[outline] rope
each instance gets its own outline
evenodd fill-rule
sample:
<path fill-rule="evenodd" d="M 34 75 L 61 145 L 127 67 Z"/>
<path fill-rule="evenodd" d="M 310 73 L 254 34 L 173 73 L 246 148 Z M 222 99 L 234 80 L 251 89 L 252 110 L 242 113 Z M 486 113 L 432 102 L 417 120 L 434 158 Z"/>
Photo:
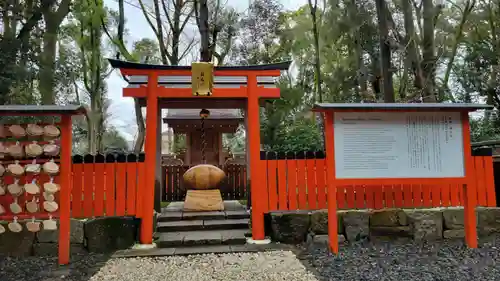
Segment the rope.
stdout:
<path fill-rule="evenodd" d="M 207 145 L 205 137 L 205 128 L 204 123 L 205 119 L 203 116 L 201 119 L 201 135 L 202 145 L 201 149 L 202 163 L 205 164 L 206 164 L 206 160 L 205 153 L 206 145 Z"/>

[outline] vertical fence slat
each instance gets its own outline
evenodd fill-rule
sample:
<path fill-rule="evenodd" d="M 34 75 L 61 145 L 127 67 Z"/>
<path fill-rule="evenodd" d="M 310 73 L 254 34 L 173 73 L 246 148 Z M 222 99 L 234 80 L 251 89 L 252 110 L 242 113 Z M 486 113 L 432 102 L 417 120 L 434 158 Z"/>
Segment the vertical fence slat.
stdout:
<path fill-rule="evenodd" d="M 496 207 L 496 200 L 495 185 L 494 180 L 493 161 L 493 157 L 491 156 L 482 156 L 484 163 L 485 177 L 485 181 L 487 196 L 487 206 L 490 207 Z"/>
<path fill-rule="evenodd" d="M 119 155 L 118 162 L 115 164 L 116 168 L 116 216 L 124 216 L 126 209 L 126 172 L 127 164 L 123 161 L 126 159 L 121 159 L 119 158 L 125 155 Z"/>
<path fill-rule="evenodd" d="M 94 216 L 104 216 L 104 203 L 105 181 L 105 167 L 107 165 L 103 162 L 105 161 L 104 155 L 96 155 L 95 160 L 94 168 L 95 182 L 95 203 Z"/>
<path fill-rule="evenodd" d="M 356 208 L 355 193 L 355 187 L 351 185 L 347 186 L 345 186 L 345 191 L 347 202 L 347 208 L 350 209 L 354 209 Z"/>
<path fill-rule="evenodd" d="M 440 190 L 441 194 L 441 206 L 443 207 L 447 207 L 451 206 L 450 191 L 450 184 L 446 184 L 442 185 Z"/>
<path fill-rule="evenodd" d="M 456 184 L 451 184 L 450 187 L 450 205 L 454 207 L 459 206 L 460 206 L 461 202 L 459 196 L 459 186 Z"/>
<path fill-rule="evenodd" d="M 337 199 L 337 204 L 339 209 L 347 209 L 346 191 L 346 187 L 344 186 L 336 186 L 337 195 L 336 193 Z"/>
<path fill-rule="evenodd" d="M 442 185 L 432 185 L 431 188 L 431 206 L 434 207 L 440 207 L 441 205 L 441 191 Z"/>
<path fill-rule="evenodd" d="M 75 218 L 79 218 L 83 216 L 82 212 L 83 208 L 82 204 L 83 188 L 83 164 L 81 163 L 76 163 L 78 164 L 73 164 L 73 175 L 72 202 L 72 216 Z"/>
<path fill-rule="evenodd" d="M 292 210 L 297 210 L 298 208 L 297 187 L 297 183 L 296 166 L 297 160 L 295 159 L 290 159 L 286 162 L 287 166 L 287 185 L 288 193 L 289 209 Z"/>
<path fill-rule="evenodd" d="M 394 197 L 393 196 L 394 202 L 394 207 L 397 208 L 402 208 L 403 206 L 403 186 L 400 184 L 396 185 L 395 184 L 392 188 Z"/>
<path fill-rule="evenodd" d="M 315 159 L 307 159 L 306 161 L 306 165 L 307 175 L 306 173 L 307 181 L 307 191 L 308 205 L 307 209 L 310 210 L 315 210 L 317 207 L 316 186 L 316 182 L 315 175 L 316 177 L 315 163 Z"/>
<path fill-rule="evenodd" d="M 83 183 L 84 189 L 83 204 L 84 210 L 83 215 L 88 218 L 93 216 L 94 200 L 94 155 L 86 155 L 84 158 L 84 166 L 83 171 L 84 169 Z"/>
<path fill-rule="evenodd" d="M 167 166 L 165 167 L 166 171 L 166 179 L 167 185 L 166 183 L 167 193 L 167 201 L 171 202 L 174 201 L 173 196 L 173 181 L 172 168 L 171 166 Z"/>
<path fill-rule="evenodd" d="M 422 203 L 423 207 L 430 207 L 432 206 L 431 199 L 431 186 L 427 184 L 423 184 L 421 185 L 422 193 Z"/>
<path fill-rule="evenodd" d="M 326 201 L 327 200 L 326 195 L 326 189 L 325 168 L 325 160 L 323 159 L 317 159 L 316 162 L 316 181 L 317 187 L 318 207 L 319 209 L 323 209 L 327 208 Z"/>
<path fill-rule="evenodd" d="M 486 184 L 485 175 L 486 177 L 484 164 L 483 159 L 483 157 L 479 156 L 475 156 L 474 158 L 473 156 L 474 162 L 474 166 L 476 188 L 477 200 L 478 206 L 487 206 L 487 199 L 486 194 L 487 196 Z"/>
<path fill-rule="evenodd" d="M 383 187 L 384 197 L 383 195 L 384 201 L 384 207 L 387 208 L 393 208 L 394 206 L 394 201 L 393 186 L 391 185 L 384 185 Z"/>
<path fill-rule="evenodd" d="M 287 163 L 286 165 L 287 160 L 278 160 L 278 170 L 277 174 L 278 182 L 278 202 L 279 202 L 278 206 L 279 210 L 288 210 L 288 204 L 287 183 L 287 178 L 286 173 Z"/>
<path fill-rule="evenodd" d="M 246 199 L 245 194 L 244 181 L 244 175 L 243 166 L 241 165 L 233 165 L 236 167 L 237 173 L 237 190 L 238 198 L 241 199 Z"/>
<path fill-rule="evenodd" d="M 181 201 L 181 198 L 180 191 L 183 187 L 183 183 L 179 180 L 179 176 L 180 172 L 185 168 L 182 166 L 176 166 L 172 169 L 173 175 L 172 173 L 173 181 L 173 186 L 174 190 L 173 195 L 173 200 L 171 201 Z"/>
<path fill-rule="evenodd" d="M 365 207 L 365 190 L 364 186 L 360 185 L 355 185 L 354 187 L 355 205 L 355 209 L 364 209 Z"/>
<path fill-rule="evenodd" d="M 278 210 L 278 204 L 277 183 L 277 161 L 275 160 L 267 160 L 268 174 L 268 181 L 269 203 L 269 207 L 270 211 L 273 211 Z"/>
<path fill-rule="evenodd" d="M 136 207 L 136 214 L 138 214 L 140 218 L 142 215 L 142 210 L 144 197 L 143 190 L 144 185 L 145 181 L 146 166 L 142 159 L 140 158 L 138 163 L 137 164 L 137 170 L 138 168 L 137 177 L 136 200 L 137 200 Z"/>
<path fill-rule="evenodd" d="M 106 177 L 105 181 L 106 185 L 105 200 L 106 216 L 113 216 L 116 214 L 115 209 L 116 206 L 115 203 L 115 159 L 113 155 L 106 155 Z"/>
<path fill-rule="evenodd" d="M 384 208 L 384 193 L 383 186 L 379 185 L 381 186 L 375 186 L 373 187 L 374 191 L 374 208 L 376 209 L 380 209 Z"/>
<path fill-rule="evenodd" d="M 409 208 L 413 207 L 413 201 L 412 186 L 408 184 L 404 184 L 403 186 L 402 184 L 403 194 L 403 206 Z"/>
<path fill-rule="evenodd" d="M 137 177 L 137 156 L 132 154 L 128 156 L 126 167 L 126 173 L 127 177 L 126 184 L 126 215 L 136 215 L 136 199 Z"/>
<path fill-rule="evenodd" d="M 306 179 L 306 174 L 305 161 L 301 159 L 297 159 L 297 181 L 298 201 L 299 209 L 303 210 L 307 209 L 307 196 L 306 192 L 307 188 Z"/>
<path fill-rule="evenodd" d="M 375 207 L 374 196 L 375 198 L 374 191 L 375 189 L 370 185 L 366 186 L 365 185 L 366 201 L 366 207 L 370 209 L 374 209 Z"/>

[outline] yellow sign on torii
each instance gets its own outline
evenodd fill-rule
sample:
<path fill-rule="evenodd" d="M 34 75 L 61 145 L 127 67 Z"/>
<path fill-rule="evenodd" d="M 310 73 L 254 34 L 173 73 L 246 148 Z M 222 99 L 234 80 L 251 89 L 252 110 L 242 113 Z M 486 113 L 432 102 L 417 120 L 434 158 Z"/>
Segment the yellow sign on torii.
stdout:
<path fill-rule="evenodd" d="M 192 91 L 193 95 L 198 96 L 210 96 L 212 93 L 214 77 L 213 76 L 213 70 L 214 68 L 212 62 L 195 62 L 191 64 L 192 80 Z"/>

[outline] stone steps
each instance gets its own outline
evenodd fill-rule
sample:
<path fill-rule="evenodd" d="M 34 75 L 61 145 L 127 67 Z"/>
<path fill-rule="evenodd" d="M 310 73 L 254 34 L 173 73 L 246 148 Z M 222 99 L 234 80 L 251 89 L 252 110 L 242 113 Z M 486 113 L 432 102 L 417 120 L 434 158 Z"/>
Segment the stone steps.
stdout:
<path fill-rule="evenodd" d="M 186 220 L 213 220 L 236 219 L 246 219 L 250 218 L 250 214 L 245 210 L 229 210 L 227 211 L 222 211 L 200 212 L 191 212 L 173 211 L 165 212 L 158 216 L 157 221 L 160 222 L 166 222 Z"/>
<path fill-rule="evenodd" d="M 195 231 L 208 230 L 223 230 L 244 229 L 248 229 L 249 223 L 249 219 L 211 219 L 207 220 L 184 220 L 176 221 L 158 222 L 156 231 L 160 233 L 169 232 Z"/>
<path fill-rule="evenodd" d="M 158 248 L 176 247 L 183 246 L 217 245 L 240 245 L 246 243 L 246 238 L 249 234 L 248 229 L 233 229 L 231 230 L 209 230 L 187 231 L 174 232 L 158 233 L 156 236 L 157 239 L 156 244 Z"/>
<path fill-rule="evenodd" d="M 246 243 L 246 236 L 250 236 L 249 225 L 250 213 L 238 202 L 224 201 L 225 211 L 188 212 L 183 210 L 183 202 L 172 203 L 166 208 L 162 212 L 157 218 L 155 242 L 159 249 L 175 248 L 177 254 L 183 251 L 192 252 L 190 249 L 182 250 L 185 248 L 213 247 L 226 248 L 230 246 L 244 246 Z"/>
<path fill-rule="evenodd" d="M 294 248 L 285 244 L 276 244 L 261 245 L 250 244 L 238 245 L 214 245 L 192 246 L 187 247 L 183 246 L 163 248 L 143 249 L 130 249 L 118 251 L 113 254 L 112 258 L 146 257 L 157 257 L 162 256 L 183 255 L 207 254 L 216 253 L 214 254 L 231 253 L 257 252 L 283 250 L 294 251 Z"/>

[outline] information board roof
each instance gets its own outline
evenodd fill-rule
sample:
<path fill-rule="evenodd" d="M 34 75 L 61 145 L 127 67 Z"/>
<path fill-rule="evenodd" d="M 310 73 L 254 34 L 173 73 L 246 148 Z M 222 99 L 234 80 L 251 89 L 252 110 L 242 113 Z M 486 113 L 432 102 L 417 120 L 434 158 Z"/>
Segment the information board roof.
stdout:
<path fill-rule="evenodd" d="M 23 114 L 42 114 L 46 113 L 55 114 L 75 114 L 73 115 L 82 114 L 87 114 L 87 111 L 85 107 L 80 105 L 68 105 L 64 106 L 50 105 L 0 105 L 0 114 L 4 114 L 12 112 Z"/>
<path fill-rule="evenodd" d="M 474 111 L 484 109 L 493 109 L 494 107 L 490 105 L 483 104 L 461 103 L 318 103 L 313 106 L 313 111 L 335 110 L 344 111 L 349 110 L 372 111 L 376 110 L 391 111 L 402 111 L 407 110 L 416 111 L 414 110 L 423 111 L 430 110 L 434 111 L 439 110 L 466 111 Z"/>

